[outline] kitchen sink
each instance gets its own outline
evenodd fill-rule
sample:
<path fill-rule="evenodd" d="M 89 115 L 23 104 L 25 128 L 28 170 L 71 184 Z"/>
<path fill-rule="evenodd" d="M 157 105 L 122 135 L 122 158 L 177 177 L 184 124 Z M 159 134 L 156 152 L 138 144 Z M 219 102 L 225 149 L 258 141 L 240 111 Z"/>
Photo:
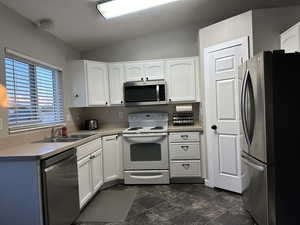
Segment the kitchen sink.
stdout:
<path fill-rule="evenodd" d="M 72 134 L 74 135 L 70 135 L 66 137 L 61 137 L 51 138 L 51 137 L 43 139 L 44 140 L 37 141 L 37 143 L 50 143 L 67 142 L 74 142 L 91 136 L 95 134 Z"/>

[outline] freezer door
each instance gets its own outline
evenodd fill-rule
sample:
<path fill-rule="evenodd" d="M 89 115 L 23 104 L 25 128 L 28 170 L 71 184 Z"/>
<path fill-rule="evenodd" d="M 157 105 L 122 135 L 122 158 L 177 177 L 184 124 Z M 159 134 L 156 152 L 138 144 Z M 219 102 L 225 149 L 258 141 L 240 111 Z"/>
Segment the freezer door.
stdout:
<path fill-rule="evenodd" d="M 247 210 L 259 225 L 270 225 L 268 222 L 268 192 L 267 169 L 266 165 L 265 165 L 245 154 L 242 155 L 242 160 L 246 168 L 247 186 L 243 194 L 243 199 L 246 210 Z"/>

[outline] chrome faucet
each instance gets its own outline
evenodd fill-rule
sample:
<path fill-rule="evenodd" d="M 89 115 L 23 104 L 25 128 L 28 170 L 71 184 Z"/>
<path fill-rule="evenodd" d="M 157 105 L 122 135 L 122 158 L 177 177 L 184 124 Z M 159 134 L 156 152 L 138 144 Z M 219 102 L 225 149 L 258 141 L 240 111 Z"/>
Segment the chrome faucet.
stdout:
<path fill-rule="evenodd" d="M 51 139 L 55 139 L 57 136 L 58 132 L 62 130 L 62 127 L 52 127 L 51 132 Z"/>

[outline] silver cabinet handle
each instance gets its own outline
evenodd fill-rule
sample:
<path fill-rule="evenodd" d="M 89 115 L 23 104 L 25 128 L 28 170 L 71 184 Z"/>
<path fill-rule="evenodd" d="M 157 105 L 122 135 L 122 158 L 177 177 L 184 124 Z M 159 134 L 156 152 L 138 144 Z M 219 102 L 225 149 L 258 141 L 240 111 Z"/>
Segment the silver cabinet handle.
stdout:
<path fill-rule="evenodd" d="M 181 146 L 181 147 L 184 151 L 188 151 L 189 146 Z"/>
<path fill-rule="evenodd" d="M 189 136 L 187 135 L 181 135 L 181 139 L 182 138 L 185 140 L 187 140 Z"/>
<path fill-rule="evenodd" d="M 188 170 L 190 168 L 190 164 L 183 164 L 181 165 L 185 168 L 184 169 Z"/>

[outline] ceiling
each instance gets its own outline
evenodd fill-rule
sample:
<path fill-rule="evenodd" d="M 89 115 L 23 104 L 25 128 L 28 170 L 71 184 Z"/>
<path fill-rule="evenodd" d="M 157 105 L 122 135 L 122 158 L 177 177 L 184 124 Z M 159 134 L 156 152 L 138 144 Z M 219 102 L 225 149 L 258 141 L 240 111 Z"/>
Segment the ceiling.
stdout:
<path fill-rule="evenodd" d="M 96 10 L 96 4 L 97 0 L 0 0 L 3 4 L 12 9 L 31 21 L 35 22 L 44 18 L 51 18 L 54 22 L 54 26 L 47 31 L 80 51 L 84 51 L 109 44 L 119 41 L 149 34 L 155 32 L 167 31 L 179 27 L 192 24 L 201 27 L 211 24 L 220 20 L 254 8 L 264 8 L 300 4 L 298 0 L 183 0 L 169 4 L 109 20 L 105 20 Z"/>

